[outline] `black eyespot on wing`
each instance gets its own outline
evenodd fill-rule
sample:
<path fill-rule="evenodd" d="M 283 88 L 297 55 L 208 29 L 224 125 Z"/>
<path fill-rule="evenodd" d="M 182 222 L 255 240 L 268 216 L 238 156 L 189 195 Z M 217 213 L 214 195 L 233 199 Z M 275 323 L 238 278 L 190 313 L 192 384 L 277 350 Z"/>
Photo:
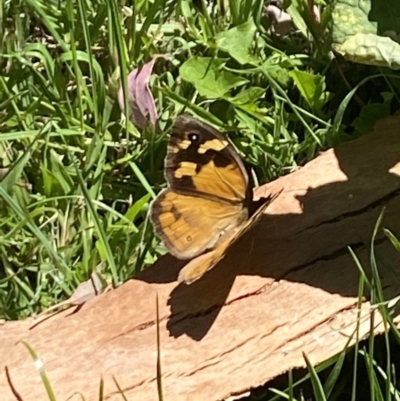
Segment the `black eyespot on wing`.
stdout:
<path fill-rule="evenodd" d="M 189 133 L 188 136 L 188 138 L 192 143 L 193 144 L 197 143 L 199 141 L 200 137 L 197 133 Z"/>
<path fill-rule="evenodd" d="M 199 152 L 200 146 L 206 144 L 206 142 L 220 139 L 226 141 L 226 139 L 217 137 L 217 138 L 207 131 L 203 132 L 191 130 L 189 133 L 184 136 L 180 135 L 172 135 L 170 141 L 170 147 L 180 150 L 178 152 L 168 155 L 166 163 L 166 167 L 167 169 L 172 167 L 179 168 L 181 162 L 190 162 L 200 166 L 208 164 L 212 159 L 217 167 L 224 167 L 237 162 L 232 155 L 232 150 L 229 150 L 230 145 L 220 150 L 216 150 L 211 148 L 206 150 L 205 152 Z M 179 146 L 185 139 L 190 142 L 189 146 L 185 149 Z"/>

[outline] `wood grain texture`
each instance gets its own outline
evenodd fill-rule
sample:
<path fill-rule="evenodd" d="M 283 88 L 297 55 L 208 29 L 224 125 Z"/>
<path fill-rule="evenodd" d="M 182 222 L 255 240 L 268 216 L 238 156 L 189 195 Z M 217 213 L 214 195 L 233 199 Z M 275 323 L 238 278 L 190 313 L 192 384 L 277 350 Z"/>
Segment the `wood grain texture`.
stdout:
<path fill-rule="evenodd" d="M 303 352 L 316 364 L 340 352 L 351 337 L 357 317 L 358 270 L 347 249 L 349 245 L 355 250 L 368 275 L 371 234 L 379 214 L 386 205 L 383 225 L 400 237 L 400 117 L 396 116 L 379 122 L 373 133 L 324 153 L 300 170 L 258 189 L 255 196 L 263 196 L 283 190 L 282 194 L 267 209 L 265 218 L 253 230 L 238 241 L 221 263 L 192 285 L 177 284 L 176 277 L 183 263 L 167 255 L 134 280 L 109 293 L 103 294 L 88 302 L 76 313 L 71 309 L 47 320 L 31 330 L 32 319 L 22 322 L 9 322 L 0 327 L 0 367 L 7 365 L 14 385 L 25 401 L 47 399 L 38 372 L 26 349 L 18 341 L 23 339 L 29 342 L 40 356 L 58 399 L 63 401 L 78 391 L 89 400 L 97 400 L 100 377 L 104 378 L 106 400 L 121 400 L 112 377 L 116 378 L 129 400 L 157 400 L 156 367 L 156 333 L 155 316 L 156 292 L 159 299 L 164 399 L 168 401 L 189 401 L 219 400 L 246 393 L 250 389 L 261 385 L 291 368 L 304 367 Z M 387 300 L 399 294 L 400 288 L 394 274 L 400 274 L 400 256 L 379 230 L 375 250 Z M 366 300 L 361 311 L 361 335 L 368 333 L 370 308 Z M 4 374 L 0 371 L 0 393 L 5 401 L 14 400 Z M 376 331 L 381 332 L 383 328 L 376 319 Z"/>

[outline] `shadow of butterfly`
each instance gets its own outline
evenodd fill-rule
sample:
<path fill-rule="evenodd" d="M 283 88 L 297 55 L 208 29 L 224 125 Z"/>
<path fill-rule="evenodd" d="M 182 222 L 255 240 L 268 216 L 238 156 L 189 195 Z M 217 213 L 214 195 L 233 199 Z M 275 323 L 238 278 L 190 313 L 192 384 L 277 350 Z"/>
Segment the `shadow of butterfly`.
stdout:
<path fill-rule="evenodd" d="M 192 259 L 180 272 L 178 280 L 188 284 L 197 280 L 207 271 L 215 266 L 225 255 L 228 248 L 262 216 L 270 201 L 266 200 L 250 218 L 253 193 L 248 173 L 237 152 L 224 135 L 212 127 L 187 115 L 180 115 L 173 126 L 165 161 L 165 175 L 168 187 L 159 193 L 152 205 L 150 215 L 156 234 L 163 242 L 170 253 L 180 259 Z"/>

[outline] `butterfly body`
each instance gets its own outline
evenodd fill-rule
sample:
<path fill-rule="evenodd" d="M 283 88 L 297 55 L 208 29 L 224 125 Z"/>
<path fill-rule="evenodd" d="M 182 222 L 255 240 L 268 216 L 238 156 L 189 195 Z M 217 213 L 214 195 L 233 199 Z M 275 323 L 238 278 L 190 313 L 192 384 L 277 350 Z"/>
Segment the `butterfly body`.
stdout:
<path fill-rule="evenodd" d="M 159 194 L 152 205 L 150 214 L 156 234 L 164 243 L 171 254 L 180 259 L 192 259 L 181 271 L 179 280 L 189 283 L 199 278 L 223 257 L 228 247 L 257 219 L 262 215 L 262 209 L 249 219 L 249 206 L 252 201 L 252 191 L 247 171 L 237 152 L 224 135 L 210 126 L 186 115 L 181 115 L 177 119 L 173 127 L 165 161 L 165 176 L 169 187 Z"/>

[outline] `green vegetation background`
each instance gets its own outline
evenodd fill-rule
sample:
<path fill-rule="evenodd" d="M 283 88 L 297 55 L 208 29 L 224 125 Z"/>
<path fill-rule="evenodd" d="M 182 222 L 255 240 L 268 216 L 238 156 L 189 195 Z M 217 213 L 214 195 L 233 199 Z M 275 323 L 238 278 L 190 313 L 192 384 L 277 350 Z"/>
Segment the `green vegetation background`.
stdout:
<path fill-rule="evenodd" d="M 397 26 L 400 30 L 399 6 L 387 0 L 381 9 L 372 1 L 311 1 L 295 0 L 282 2 L 290 21 L 288 30 L 272 18 L 267 4 L 259 0 L 196 1 L 154 0 L 2 0 L 0 7 L 0 319 L 23 319 L 71 296 L 79 283 L 88 280 L 92 272 L 98 272 L 105 284 L 119 285 L 153 262 L 165 251 L 154 236 L 147 217 L 149 204 L 165 183 L 162 170 L 169 129 L 177 115 L 185 111 L 226 131 L 245 161 L 253 167 L 260 184 L 296 170 L 323 150 L 367 133 L 378 118 L 386 116 L 399 108 Z M 118 91 L 122 84 L 127 104 L 129 95 L 126 78 L 129 72 L 158 56 L 149 84 L 159 115 L 157 127 L 136 128 L 129 119 L 125 119 L 118 104 Z M 386 375 L 386 390 L 374 399 L 400 399 L 394 384 Z M 370 17 L 373 10 L 377 16 L 372 22 Z M 365 48 L 354 45 L 359 40 Z M 388 4 L 390 17 L 385 14 Z"/>

